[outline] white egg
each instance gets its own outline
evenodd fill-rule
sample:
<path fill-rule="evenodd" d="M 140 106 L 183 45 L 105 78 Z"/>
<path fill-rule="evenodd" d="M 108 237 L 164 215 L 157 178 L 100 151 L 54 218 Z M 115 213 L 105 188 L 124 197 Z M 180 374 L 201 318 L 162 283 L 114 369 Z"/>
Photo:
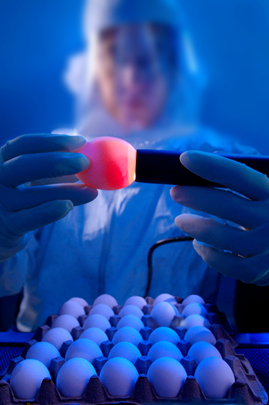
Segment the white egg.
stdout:
<path fill-rule="evenodd" d="M 159 326 L 165 326 L 169 327 L 174 317 L 179 315 L 177 308 L 173 305 L 167 302 L 161 302 L 154 306 L 151 312 L 151 315 L 156 322 L 157 322 Z"/>
<path fill-rule="evenodd" d="M 83 325 L 83 327 L 85 330 L 92 327 L 96 327 L 102 329 L 104 332 L 111 327 L 111 325 L 109 321 L 103 315 L 97 314 L 93 314 L 95 315 L 90 315 L 85 321 Z"/>
<path fill-rule="evenodd" d="M 135 328 L 138 331 L 140 331 L 144 326 L 143 322 L 137 316 L 133 315 L 127 315 L 123 317 L 122 317 L 118 323 L 117 326 L 118 330 L 119 329 L 123 327 L 128 326 Z"/>
<path fill-rule="evenodd" d="M 61 315 L 68 314 L 66 315 L 71 315 L 77 319 L 80 316 L 85 315 L 85 312 L 81 305 L 77 302 L 73 301 L 66 301 L 61 307 L 58 314 Z"/>
<path fill-rule="evenodd" d="M 73 340 L 73 338 L 71 334 L 65 329 L 61 328 L 52 328 L 54 329 L 50 329 L 44 336 L 42 340 L 43 342 L 47 342 L 52 344 L 53 345 L 59 350 L 64 342 L 68 341 Z"/>
<path fill-rule="evenodd" d="M 181 390 L 187 378 L 187 374 L 183 366 L 176 360 L 172 358 L 167 357 L 163 357 L 153 362 L 148 371 L 147 377 L 153 386 L 158 396 L 168 398 L 173 398 L 177 396 Z"/>
<path fill-rule="evenodd" d="M 34 400 L 42 383 L 45 378 L 51 378 L 50 374 L 47 368 L 44 364 L 37 360 L 32 359 L 28 359 L 19 363 L 14 369 L 11 375 L 10 380 L 10 385 L 16 397 L 20 399 L 30 400 Z"/>
<path fill-rule="evenodd" d="M 49 343 L 45 342 L 39 342 L 31 346 L 26 355 L 26 359 L 33 359 L 37 360 L 41 362 L 48 368 L 49 368 L 52 358 L 53 359 L 61 356 L 59 352 L 55 346 Z"/>
<path fill-rule="evenodd" d="M 138 308 L 142 310 L 142 309 L 147 303 L 145 299 L 143 297 L 139 296 L 132 296 L 127 299 L 124 305 L 124 306 L 131 305 L 137 306 Z"/>
<path fill-rule="evenodd" d="M 98 304 L 92 308 L 90 312 L 90 315 L 98 314 L 102 315 L 109 320 L 111 317 L 115 315 L 113 311 L 110 306 L 109 306 L 105 304 Z"/>
<path fill-rule="evenodd" d="M 118 305 L 118 304 L 115 298 L 112 296 L 108 294 L 105 294 L 98 296 L 95 300 L 93 304 L 95 306 L 99 304 L 105 304 L 109 306 L 111 308 Z"/>
<path fill-rule="evenodd" d="M 197 314 L 205 317 L 207 315 L 207 311 L 205 307 L 201 304 L 197 303 L 193 303 L 186 305 L 182 312 L 182 315 L 186 317 L 191 316 L 189 315 Z"/>
<path fill-rule="evenodd" d="M 113 337 L 113 339 L 112 341 L 114 345 L 121 342 L 128 342 L 132 343 L 136 346 L 138 346 L 139 343 L 143 341 L 143 339 L 140 333 L 135 329 L 131 327 L 123 327 L 117 331 Z"/>
<path fill-rule="evenodd" d="M 94 342 L 99 346 L 104 342 L 110 339 L 108 337 L 106 334 L 102 329 L 94 327 L 86 329 L 80 336 L 79 339 L 88 339 Z"/>
<path fill-rule="evenodd" d="M 217 357 L 222 359 L 222 357 L 220 353 L 215 346 L 207 342 L 198 342 L 191 346 L 189 350 L 188 355 L 189 356 L 196 360 L 198 364 L 203 360 L 206 358 L 211 357 Z"/>
<path fill-rule="evenodd" d="M 138 348 L 133 344 L 129 342 L 120 342 L 115 345 L 111 350 L 109 354 L 108 359 L 114 358 L 116 357 L 120 357 L 124 358 L 128 360 L 132 363 L 135 364 L 138 358 L 142 356 Z"/>
<path fill-rule="evenodd" d="M 191 343 L 191 345 L 192 345 L 197 342 L 204 341 L 210 343 L 213 345 L 217 344 L 216 343 L 216 339 L 212 332 L 208 329 L 202 326 L 194 326 L 187 331 L 183 339 Z"/>
<path fill-rule="evenodd" d="M 182 303 L 184 306 L 184 307 L 192 303 L 196 303 L 203 304 L 205 303 L 204 299 L 198 295 L 197 295 L 194 294 L 190 295 L 184 299 Z"/>
<path fill-rule="evenodd" d="M 89 305 L 87 301 L 85 299 L 77 297 L 74 297 L 69 300 L 70 301 L 74 301 L 78 303 L 84 308 L 84 307 Z"/>
<path fill-rule="evenodd" d="M 69 360 L 73 358 L 83 358 L 91 363 L 92 363 L 94 359 L 103 356 L 103 354 L 101 350 L 97 344 L 91 340 L 82 338 L 77 340 L 70 345 L 67 351 L 65 356 L 66 360 Z"/>
<path fill-rule="evenodd" d="M 71 333 L 72 329 L 80 326 L 80 325 L 77 319 L 71 315 L 70 315 L 64 314 L 66 315 L 61 315 L 56 318 L 53 322 L 51 328 L 55 328 L 58 327 L 66 329 L 67 331 Z"/>
<path fill-rule="evenodd" d="M 180 339 L 178 335 L 173 329 L 166 327 L 159 327 L 152 332 L 149 338 L 149 340 L 152 344 L 156 344 L 158 342 L 163 341 L 167 341 L 174 344 L 175 346 L 180 340 Z"/>
<path fill-rule="evenodd" d="M 180 326 L 185 327 L 183 328 L 189 329 L 195 326 L 203 326 L 207 328 L 209 328 L 211 325 L 209 321 L 201 315 L 193 314 L 184 319 L 180 324 Z"/>
<path fill-rule="evenodd" d="M 138 372 L 134 365 L 129 361 L 123 358 L 116 357 L 109 360 L 103 367 L 100 374 L 100 379 L 103 384 L 109 393 L 109 394 L 114 396 L 121 397 L 129 396 L 132 392 L 139 376 Z"/>
<path fill-rule="evenodd" d="M 163 293 L 161 294 L 155 298 L 153 305 L 155 306 L 156 305 L 160 303 L 161 302 L 165 301 L 169 299 L 174 299 L 176 298 L 172 295 L 167 293 Z"/>
<path fill-rule="evenodd" d="M 138 317 L 140 320 L 144 315 L 144 314 L 137 306 L 133 305 L 125 305 L 121 310 L 119 314 L 120 317 L 123 317 L 127 315 L 134 315 Z"/>
<path fill-rule="evenodd" d="M 178 361 L 180 361 L 183 356 L 180 350 L 173 344 L 169 342 L 165 341 L 160 341 L 153 345 L 149 351 L 148 356 L 152 359 L 150 360 L 155 361 L 158 359 L 162 357 L 168 357 L 173 358 Z"/>
<path fill-rule="evenodd" d="M 60 394 L 66 397 L 77 397 L 82 396 L 87 386 L 90 379 L 93 375 L 96 375 L 96 371 L 90 362 L 82 358 L 74 358 L 69 360 L 61 367 L 57 376 L 56 383 L 57 389 L 59 390 Z"/>
<path fill-rule="evenodd" d="M 169 298 L 166 300 L 162 302 L 167 302 L 173 305 L 179 304 L 178 303 L 175 297 L 171 297 L 173 298 Z"/>
<path fill-rule="evenodd" d="M 226 398 L 229 391 L 232 385 L 235 381 L 234 375 L 231 369 L 227 363 L 223 360 L 217 357 L 210 357 L 201 361 L 196 370 L 194 375 L 196 379 L 202 390 L 207 398 L 212 399 L 219 399 Z"/>

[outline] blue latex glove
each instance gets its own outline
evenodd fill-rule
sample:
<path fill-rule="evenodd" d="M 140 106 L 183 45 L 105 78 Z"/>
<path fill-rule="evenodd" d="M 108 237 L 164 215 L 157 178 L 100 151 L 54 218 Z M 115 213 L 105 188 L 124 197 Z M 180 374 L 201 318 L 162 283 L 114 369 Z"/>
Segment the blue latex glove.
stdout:
<path fill-rule="evenodd" d="M 171 195 L 174 200 L 184 206 L 207 213 L 222 219 L 231 221 L 241 227 L 234 227 L 214 219 L 204 218 L 198 215 L 183 214 L 176 218 L 175 223 L 183 231 L 195 239 L 193 245 L 196 251 L 208 265 L 226 276 L 235 278 L 247 283 L 254 283 L 261 286 L 269 285 L 269 181 L 268 177 L 240 163 L 212 154 L 194 151 L 182 153 L 181 162 L 187 169 L 208 180 L 222 185 L 226 188 L 241 194 L 238 195 L 230 191 L 206 187 L 198 187 L 188 186 L 174 187 L 171 191 Z"/>
<path fill-rule="evenodd" d="M 71 153 L 79 149 L 87 142 L 82 136 L 75 136 L 43 134 L 41 135 L 27 135 L 21 136 L 6 143 L 0 150 L 0 257 L 0 261 L 5 261 L 24 247 L 27 242 L 27 233 L 63 218 L 76 205 L 84 204 L 93 200 L 97 195 L 97 191 L 81 184 L 64 184 L 30 187 L 22 187 L 23 184 L 45 178 L 52 178 L 75 174 L 88 168 L 90 162 L 83 154 Z"/>

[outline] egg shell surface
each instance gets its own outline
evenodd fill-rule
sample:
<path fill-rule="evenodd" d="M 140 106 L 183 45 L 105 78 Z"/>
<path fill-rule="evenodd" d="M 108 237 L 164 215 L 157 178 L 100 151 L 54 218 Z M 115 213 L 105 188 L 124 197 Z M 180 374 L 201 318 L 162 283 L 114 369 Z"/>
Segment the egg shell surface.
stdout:
<path fill-rule="evenodd" d="M 70 345 L 67 351 L 65 356 L 66 360 L 69 360 L 73 358 L 83 358 L 91 363 L 92 363 L 95 358 L 103 356 L 103 354 L 101 350 L 97 344 L 91 340 L 82 338 L 77 340 Z"/>
<path fill-rule="evenodd" d="M 104 342 L 108 340 L 109 340 L 107 335 L 106 334 L 102 329 L 94 327 L 92 327 L 87 329 L 80 335 L 79 339 L 88 339 L 94 342 L 99 346 Z"/>
<path fill-rule="evenodd" d="M 138 372 L 135 366 L 131 362 L 124 358 L 116 357 L 109 360 L 103 367 L 100 374 L 100 379 L 103 384 L 108 391 L 110 395 L 124 397 L 129 396 L 132 392 L 139 376 Z"/>
<path fill-rule="evenodd" d="M 112 296 L 108 294 L 103 294 L 99 296 L 94 300 L 93 306 L 95 306 L 99 304 L 105 304 L 109 306 L 111 307 L 109 308 L 113 308 L 113 307 L 118 305 L 118 304 L 115 298 Z"/>
<path fill-rule="evenodd" d="M 97 314 L 92 314 L 94 315 L 90 315 L 85 321 L 83 325 L 83 327 L 85 330 L 92 327 L 96 327 L 101 329 L 105 332 L 107 329 L 111 327 L 111 325 L 109 321 L 103 315 Z"/>
<path fill-rule="evenodd" d="M 160 303 L 161 302 L 165 301 L 169 299 L 174 299 L 176 298 L 172 295 L 167 293 L 163 293 L 159 295 L 155 298 L 155 299 L 153 304 L 154 306 Z"/>
<path fill-rule="evenodd" d="M 188 341 L 192 345 L 196 343 L 197 342 L 204 341 L 212 344 L 213 345 L 217 344 L 216 343 L 216 339 L 212 332 L 208 329 L 206 327 L 200 326 L 194 326 L 187 331 L 184 337 L 184 340 Z"/>
<path fill-rule="evenodd" d="M 200 315 L 196 314 L 192 314 L 194 315 L 190 315 L 181 322 L 180 325 L 181 326 L 187 329 L 189 329 L 195 326 L 203 326 L 207 328 L 209 328 L 211 325 L 209 321 L 204 317 Z"/>
<path fill-rule="evenodd" d="M 90 362 L 82 358 L 74 358 L 67 361 L 60 369 L 57 376 L 56 382 L 56 386 L 62 396 L 67 397 L 78 397 L 82 395 L 85 390 L 90 379 L 94 375 L 96 375 L 96 371 Z"/>
<path fill-rule="evenodd" d="M 195 294 L 191 294 L 193 295 L 190 295 L 183 300 L 182 304 L 185 306 L 189 305 L 191 303 L 196 303 L 203 304 L 205 303 L 204 299 L 200 296 Z"/>
<path fill-rule="evenodd" d="M 49 368 L 52 358 L 53 359 L 61 356 L 59 352 L 55 346 L 49 343 L 45 342 L 39 342 L 31 346 L 26 355 L 26 359 L 33 359 L 37 360 L 41 362 L 48 368 Z"/>
<path fill-rule="evenodd" d="M 180 341 L 180 339 L 178 335 L 173 329 L 166 327 L 159 327 L 154 330 L 149 337 L 149 340 L 153 345 L 161 341 L 167 341 L 175 345 Z"/>
<path fill-rule="evenodd" d="M 108 305 L 104 304 L 96 304 L 91 310 L 89 315 L 98 314 L 102 315 L 109 320 L 111 317 L 115 315 L 112 309 Z"/>
<path fill-rule="evenodd" d="M 78 297 L 74 297 L 69 300 L 70 301 L 74 301 L 78 303 L 84 308 L 84 307 L 89 305 L 87 301 L 85 299 Z"/>
<path fill-rule="evenodd" d="M 134 180 L 134 176 L 136 168 L 136 150 L 127 142 L 119 138 L 107 137 L 100 137 L 87 142 L 78 152 L 83 154 L 90 160 L 90 164 L 89 168 L 82 172 L 77 174 L 77 177 L 86 185 L 97 189 L 106 190 L 116 190 L 129 186 Z"/>
<path fill-rule="evenodd" d="M 78 302 L 74 301 L 66 301 L 61 307 L 58 314 L 61 315 L 68 314 L 66 315 L 71 315 L 77 319 L 80 316 L 85 315 L 85 312 L 81 305 Z"/>
<path fill-rule="evenodd" d="M 119 316 L 122 317 L 126 316 L 127 315 L 134 315 L 138 317 L 140 320 L 144 315 L 144 314 L 137 306 L 133 305 L 127 305 L 123 307 L 119 313 Z"/>
<path fill-rule="evenodd" d="M 171 323 L 175 316 L 179 316 L 179 314 L 177 308 L 173 305 L 167 302 L 160 302 L 154 306 L 150 314 L 158 324 L 160 326 L 164 326 L 169 327 Z"/>
<path fill-rule="evenodd" d="M 208 313 L 204 305 L 197 303 L 192 303 L 185 306 L 185 307 L 182 312 L 182 315 L 186 317 L 191 316 L 189 315 L 197 314 L 205 317 L 207 314 Z"/>
<path fill-rule="evenodd" d="M 43 342 L 47 342 L 52 344 L 53 345 L 59 350 L 64 342 L 71 340 L 73 340 L 73 339 L 72 335 L 65 329 L 61 328 L 56 328 L 50 329 L 44 336 L 42 340 Z"/>
<path fill-rule="evenodd" d="M 50 373 L 43 363 L 37 360 L 33 359 L 27 359 L 17 364 L 12 373 L 10 379 L 10 385 L 16 397 L 20 399 L 29 400 L 34 400 L 42 383 L 45 378 L 51 379 Z"/>
<path fill-rule="evenodd" d="M 118 323 L 117 326 L 118 330 L 119 329 L 123 327 L 128 326 L 135 328 L 138 331 L 140 331 L 144 326 L 143 322 L 137 316 L 133 315 L 127 315 L 123 317 L 122 317 Z"/>
<path fill-rule="evenodd" d="M 153 386 L 158 396 L 166 398 L 173 398 L 177 396 L 180 392 L 187 378 L 187 374 L 183 366 L 176 360 L 172 358 L 166 357 L 162 357 L 153 362 L 148 371 L 147 377 Z"/>
<path fill-rule="evenodd" d="M 139 343 L 143 341 L 143 339 L 140 333 L 135 329 L 131 327 L 126 327 L 128 326 L 124 327 L 123 327 L 117 331 L 113 337 L 113 339 L 112 341 L 114 345 L 121 342 L 129 342 L 135 345 L 136 346 L 138 346 Z"/>
<path fill-rule="evenodd" d="M 222 359 L 222 357 L 220 353 L 215 346 L 207 342 L 198 342 L 194 344 L 193 344 L 189 350 L 188 355 L 189 356 L 196 360 L 198 364 L 203 360 L 206 358 L 211 357 L 217 357 Z"/>
<path fill-rule="evenodd" d="M 61 315 L 56 318 L 53 322 L 51 328 L 54 328 L 59 327 L 65 329 L 69 332 L 71 333 L 72 329 L 80 326 L 79 322 L 78 321 L 74 316 L 65 314 L 66 315 Z"/>
<path fill-rule="evenodd" d="M 145 299 L 143 297 L 139 296 L 132 296 L 127 299 L 124 305 L 124 306 L 131 305 L 137 306 L 138 308 L 142 310 L 143 307 L 147 305 L 147 303 Z"/>
<path fill-rule="evenodd" d="M 115 345 L 111 350 L 109 354 L 108 359 L 114 358 L 116 357 L 120 357 L 124 358 L 128 360 L 133 364 L 135 364 L 138 358 L 142 356 L 138 348 L 133 344 L 129 342 L 120 342 Z"/>
<path fill-rule="evenodd" d="M 223 360 L 217 357 L 210 357 L 201 361 L 196 370 L 194 376 L 201 388 L 205 395 L 209 399 L 221 399 L 226 398 L 231 387 L 235 380 L 234 374 L 228 364 Z"/>
<path fill-rule="evenodd" d="M 173 358 L 178 361 L 180 361 L 181 360 L 183 356 L 181 352 L 177 347 L 177 346 L 172 343 L 165 341 L 160 341 L 153 345 L 150 349 L 148 355 L 151 359 L 153 362 L 160 358 L 164 357 L 168 357 Z"/>

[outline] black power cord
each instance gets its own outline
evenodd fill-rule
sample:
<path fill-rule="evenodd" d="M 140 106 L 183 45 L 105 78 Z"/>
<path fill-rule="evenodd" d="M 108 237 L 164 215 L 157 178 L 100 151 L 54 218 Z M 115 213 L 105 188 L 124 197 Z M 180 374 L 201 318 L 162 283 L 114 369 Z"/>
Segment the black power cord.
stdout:
<path fill-rule="evenodd" d="M 146 298 L 148 296 L 152 280 L 153 270 L 153 254 L 156 249 L 160 246 L 171 243 L 180 242 L 193 241 L 193 238 L 189 237 L 177 237 L 173 238 L 170 238 L 158 241 L 150 248 L 148 255 L 148 277 L 146 290 L 145 295 Z"/>

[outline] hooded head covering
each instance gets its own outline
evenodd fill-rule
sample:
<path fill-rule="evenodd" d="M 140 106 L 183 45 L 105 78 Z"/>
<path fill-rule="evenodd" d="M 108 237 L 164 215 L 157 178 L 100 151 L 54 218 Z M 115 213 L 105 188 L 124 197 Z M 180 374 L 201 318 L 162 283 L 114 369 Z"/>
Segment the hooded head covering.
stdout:
<path fill-rule="evenodd" d="M 169 133 L 173 134 L 182 132 L 182 127 L 194 124 L 197 111 L 198 94 L 196 81 L 187 69 L 186 56 L 188 56 L 184 42 L 185 35 L 181 27 L 179 1 L 175 0 L 87 0 L 84 15 L 84 30 L 87 42 L 87 49 L 85 53 L 72 59 L 65 77 L 68 85 L 76 95 L 78 108 L 76 131 L 88 138 L 105 135 L 126 136 L 126 131 L 106 110 L 100 96 L 95 77 L 95 60 L 94 37 L 101 31 L 109 28 L 118 27 L 122 25 L 157 23 L 167 25 L 173 28 L 175 35 L 174 39 L 179 66 L 173 87 L 164 109 L 156 121 L 141 134 L 139 141 L 142 147 L 141 140 L 145 141 L 145 131 L 146 133 L 146 143 L 151 142 L 151 138 L 155 140 L 163 137 L 167 137 Z M 128 133 L 129 142 L 131 140 Z"/>

